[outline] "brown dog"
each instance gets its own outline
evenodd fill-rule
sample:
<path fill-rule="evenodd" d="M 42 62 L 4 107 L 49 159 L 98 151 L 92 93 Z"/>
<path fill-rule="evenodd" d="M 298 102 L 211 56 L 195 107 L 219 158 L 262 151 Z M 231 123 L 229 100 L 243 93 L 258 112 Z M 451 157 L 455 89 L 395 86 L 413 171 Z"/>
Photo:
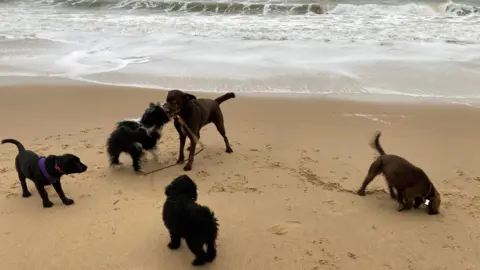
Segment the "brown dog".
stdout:
<path fill-rule="evenodd" d="M 409 210 L 413 207 L 418 208 L 423 201 L 427 207 L 429 215 L 438 214 L 441 201 L 440 195 L 424 171 L 403 158 L 395 155 L 386 154 L 379 142 L 381 132 L 377 132 L 370 146 L 375 149 L 381 154 L 371 165 L 363 183 L 357 194 L 361 196 L 365 196 L 365 190 L 367 186 L 377 175 L 382 173 L 385 177 L 389 187 L 390 195 L 393 199 L 397 199 L 399 206 L 398 211 Z M 397 192 L 396 196 L 394 192 L 395 188 Z"/>
<path fill-rule="evenodd" d="M 235 94 L 231 92 L 223 95 L 214 100 L 210 99 L 198 99 L 193 95 L 177 90 L 170 90 L 167 95 L 166 102 L 164 106 L 165 109 L 171 116 L 176 115 L 180 116 L 193 134 L 191 134 L 188 130 L 182 131 L 182 125 L 176 117 L 174 123 L 176 129 L 179 134 L 180 142 L 179 157 L 177 161 L 177 164 L 184 162 L 184 149 L 187 135 L 190 140 L 189 155 L 187 164 L 184 166 L 184 170 L 187 171 L 191 170 L 194 158 L 197 141 L 193 136 L 200 138 L 200 132 L 201 128 L 209 123 L 213 122 L 221 136 L 223 137 L 225 144 L 227 153 L 232 153 L 233 151 L 230 145 L 225 131 L 223 115 L 219 105 L 228 99 L 235 98 Z"/>

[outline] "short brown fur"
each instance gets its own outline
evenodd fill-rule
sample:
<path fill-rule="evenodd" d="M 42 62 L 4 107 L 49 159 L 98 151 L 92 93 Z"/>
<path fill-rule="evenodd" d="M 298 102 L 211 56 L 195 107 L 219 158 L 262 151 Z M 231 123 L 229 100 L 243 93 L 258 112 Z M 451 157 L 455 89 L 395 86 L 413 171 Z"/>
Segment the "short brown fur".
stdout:
<path fill-rule="evenodd" d="M 178 164 L 183 163 L 185 158 L 183 153 L 187 136 L 190 140 L 189 155 L 187 163 L 184 167 L 184 171 L 191 171 L 193 163 L 197 141 L 196 139 L 200 139 L 200 132 L 201 128 L 210 123 L 213 123 L 216 127 L 219 133 L 223 138 L 227 153 L 231 153 L 233 152 L 226 134 L 223 115 L 220 106 L 223 102 L 231 98 L 235 98 L 235 94 L 232 92 L 227 93 L 215 99 L 197 99 L 196 96 L 177 90 L 170 90 L 167 95 L 166 102 L 164 106 L 171 116 L 176 115 L 180 116 L 193 134 L 189 132 L 184 132 L 182 126 L 177 118 L 175 118 L 174 123 L 176 129 L 179 135 L 180 142 Z M 193 136 L 197 137 L 195 140 Z"/>
<path fill-rule="evenodd" d="M 377 132 L 370 146 L 377 150 L 380 155 L 371 165 L 361 187 L 357 192 L 358 195 L 365 196 L 365 190 L 369 183 L 379 174 L 383 174 L 388 184 L 390 195 L 393 199 L 397 199 L 399 206 L 398 211 L 409 210 L 413 207 L 417 208 L 428 199 L 427 211 L 429 215 L 433 215 L 438 214 L 441 201 L 440 195 L 433 184 L 429 179 L 425 172 L 400 156 L 394 155 L 386 154 L 379 142 L 381 132 Z M 394 188 L 397 192 L 397 194 L 394 193 Z"/>

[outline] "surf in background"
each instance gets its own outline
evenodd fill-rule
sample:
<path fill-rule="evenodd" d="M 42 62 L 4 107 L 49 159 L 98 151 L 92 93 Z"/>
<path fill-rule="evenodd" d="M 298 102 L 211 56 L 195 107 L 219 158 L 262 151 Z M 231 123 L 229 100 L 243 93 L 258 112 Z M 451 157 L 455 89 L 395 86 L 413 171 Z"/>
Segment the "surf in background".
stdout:
<path fill-rule="evenodd" d="M 102 0 L 0 0 L 0 82 L 9 82 L 35 78 L 65 78 L 96 83 L 157 88 L 179 88 L 187 90 L 220 91 L 234 91 L 255 93 L 318 94 L 358 99 L 365 98 L 395 99 L 411 97 L 472 104 L 480 101 L 480 10 L 477 0 L 457 2 L 388 0 L 382 1 L 345 0 L 333 1 L 192 1 Z"/>

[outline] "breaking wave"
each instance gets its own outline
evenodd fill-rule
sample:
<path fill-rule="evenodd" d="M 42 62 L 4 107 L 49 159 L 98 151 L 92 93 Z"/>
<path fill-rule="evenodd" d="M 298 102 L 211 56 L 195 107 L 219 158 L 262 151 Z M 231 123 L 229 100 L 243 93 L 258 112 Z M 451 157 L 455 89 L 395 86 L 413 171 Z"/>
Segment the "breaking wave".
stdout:
<path fill-rule="evenodd" d="M 43 0 L 33 2 L 35 3 L 59 7 L 86 9 L 136 10 L 147 10 L 153 12 L 175 12 L 194 13 L 227 14 L 264 15 L 271 14 L 300 15 L 311 14 L 315 15 L 326 14 L 379 14 L 383 15 L 410 14 L 422 16 L 449 15 L 459 16 L 480 15 L 480 7 L 452 2 L 441 4 L 422 3 L 424 4 L 413 3 L 394 5 L 368 4 L 349 4 L 340 2 L 336 4 L 332 4 L 327 1 L 322 1 L 322 3 L 311 3 L 293 2 L 289 1 L 285 3 L 248 2 L 234 1 L 225 2 L 209 1 L 171 1 L 149 0 Z M 5 0 L 2 2 L 12 2 L 15 0 Z"/>

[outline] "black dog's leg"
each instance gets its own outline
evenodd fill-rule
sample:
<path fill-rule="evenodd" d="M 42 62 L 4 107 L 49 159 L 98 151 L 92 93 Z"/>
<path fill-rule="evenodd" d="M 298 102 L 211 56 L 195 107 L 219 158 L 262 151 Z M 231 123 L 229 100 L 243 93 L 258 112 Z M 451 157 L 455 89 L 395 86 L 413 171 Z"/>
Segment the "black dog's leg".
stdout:
<path fill-rule="evenodd" d="M 174 250 L 179 248 L 181 244 L 181 237 L 170 231 L 170 242 L 167 247 L 173 250 Z"/>
<path fill-rule="evenodd" d="M 110 155 L 110 165 L 121 165 L 121 161 L 120 163 L 119 158 L 120 154 L 119 153 L 115 153 Z"/>
<path fill-rule="evenodd" d="M 155 162 L 159 162 L 157 151 L 158 151 L 158 149 L 156 146 L 151 149 L 149 151 L 153 158 Z"/>
<path fill-rule="evenodd" d="M 132 149 L 130 152 L 130 153 L 132 160 L 132 165 L 135 172 L 140 172 L 141 168 L 141 159 L 143 154 L 142 150 L 136 148 L 132 148 Z"/>
<path fill-rule="evenodd" d="M 198 239 L 193 238 L 190 238 L 186 239 L 187 244 L 192 253 L 197 257 L 193 260 L 192 265 L 197 266 L 204 265 L 206 262 L 206 255 L 204 250 L 203 249 L 203 242 L 199 241 L 198 240 Z"/>
<path fill-rule="evenodd" d="M 31 194 L 28 189 L 26 182 L 26 177 L 20 172 L 18 172 L 18 176 L 21 184 L 22 192 L 22 197 L 26 198 L 31 196 Z"/>
<path fill-rule="evenodd" d="M 53 206 L 53 204 L 49 199 L 48 195 L 43 185 L 35 183 L 36 187 L 42 199 L 43 203 L 43 207 L 45 208 L 49 208 Z"/>
<path fill-rule="evenodd" d="M 216 258 L 217 252 L 216 248 L 215 241 L 211 242 L 207 242 L 207 247 L 206 260 L 207 262 L 211 262 Z"/>
<path fill-rule="evenodd" d="M 183 163 L 185 158 L 184 153 L 185 144 L 186 140 L 186 136 L 181 132 L 179 132 L 180 145 L 179 150 L 179 157 L 177 161 L 177 164 Z"/>
<path fill-rule="evenodd" d="M 53 186 L 55 190 L 64 204 L 66 205 L 70 205 L 74 204 L 74 200 L 67 198 L 65 195 L 60 181 L 58 181 L 54 183 Z"/>
<path fill-rule="evenodd" d="M 232 153 L 233 151 L 231 147 L 228 139 L 226 135 L 226 131 L 225 131 L 223 115 L 220 111 L 217 115 L 216 119 L 214 121 L 215 127 L 216 125 L 217 130 L 220 134 L 223 137 L 227 153 Z"/>
<path fill-rule="evenodd" d="M 381 165 L 379 159 L 376 159 L 371 165 L 369 169 L 368 173 L 363 182 L 361 187 L 357 192 L 357 194 L 361 196 L 365 196 L 366 194 L 365 192 L 366 188 L 373 179 L 380 173 Z"/>

